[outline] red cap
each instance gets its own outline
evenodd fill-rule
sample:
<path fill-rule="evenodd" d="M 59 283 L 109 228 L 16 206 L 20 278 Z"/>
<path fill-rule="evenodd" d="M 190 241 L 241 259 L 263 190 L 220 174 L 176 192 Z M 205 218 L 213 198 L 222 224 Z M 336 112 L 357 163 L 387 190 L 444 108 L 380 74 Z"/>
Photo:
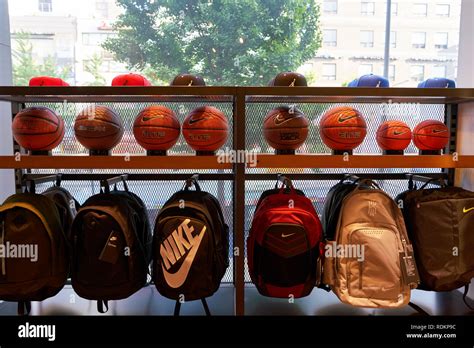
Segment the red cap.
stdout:
<path fill-rule="evenodd" d="M 112 86 L 151 86 L 151 84 L 144 76 L 137 74 L 129 73 L 127 74 L 119 75 L 115 77 L 112 81 Z"/>
<path fill-rule="evenodd" d="M 30 79 L 29 84 L 29 86 L 69 86 L 69 84 L 60 78 L 45 76 L 38 76 Z"/>

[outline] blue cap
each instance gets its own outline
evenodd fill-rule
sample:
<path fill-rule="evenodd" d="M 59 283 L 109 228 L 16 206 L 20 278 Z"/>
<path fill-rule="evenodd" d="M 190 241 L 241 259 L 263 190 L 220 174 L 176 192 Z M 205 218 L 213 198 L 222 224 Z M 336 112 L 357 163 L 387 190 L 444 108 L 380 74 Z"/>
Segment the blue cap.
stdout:
<path fill-rule="evenodd" d="M 455 81 L 445 78 L 431 78 L 421 82 L 418 86 L 418 88 L 456 88 L 456 86 Z"/>
<path fill-rule="evenodd" d="M 360 78 L 356 79 L 349 83 L 348 87 L 371 87 L 386 88 L 390 87 L 389 81 L 385 78 L 377 75 L 372 74 L 368 74 L 368 75 L 361 76 Z"/>

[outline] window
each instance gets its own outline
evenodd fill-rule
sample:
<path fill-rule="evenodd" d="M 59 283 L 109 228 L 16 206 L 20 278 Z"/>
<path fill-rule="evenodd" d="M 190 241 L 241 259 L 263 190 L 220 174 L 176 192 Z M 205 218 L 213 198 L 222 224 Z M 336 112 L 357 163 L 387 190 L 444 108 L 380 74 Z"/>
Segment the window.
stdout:
<path fill-rule="evenodd" d="M 397 46 L 397 32 L 392 31 L 390 35 L 390 47 L 392 48 L 396 48 Z"/>
<path fill-rule="evenodd" d="M 391 6 L 391 12 L 392 16 L 398 16 L 398 3 L 392 1 Z M 387 4 L 385 1 L 384 8 L 384 12 L 385 16 L 387 12 L 386 10 L 387 8 Z"/>
<path fill-rule="evenodd" d="M 395 65 L 389 65 L 388 77 L 390 79 L 388 80 L 395 81 L 396 77 L 396 69 Z"/>
<path fill-rule="evenodd" d="M 444 65 L 437 65 L 439 66 L 434 66 L 432 72 L 433 77 L 440 78 L 444 78 L 446 77 L 447 67 Z"/>
<path fill-rule="evenodd" d="M 362 47 L 373 47 L 374 45 L 374 32 L 372 31 L 368 31 L 364 30 L 360 32 L 360 43 Z"/>
<path fill-rule="evenodd" d="M 52 12 L 52 0 L 39 0 L 38 5 L 39 11 L 42 12 Z"/>
<path fill-rule="evenodd" d="M 420 82 L 424 80 L 424 66 L 422 65 L 415 65 L 411 66 L 411 76 L 412 80 L 417 81 L 415 82 Z"/>
<path fill-rule="evenodd" d="M 448 47 L 448 33 L 446 32 L 437 32 L 439 33 L 435 33 L 434 39 L 435 43 L 435 48 L 438 49 L 447 49 Z"/>
<path fill-rule="evenodd" d="M 361 4 L 361 14 L 367 16 L 374 16 L 375 14 L 375 3 L 373 2 L 363 1 Z"/>
<path fill-rule="evenodd" d="M 324 46 L 334 47 L 337 46 L 337 30 L 332 29 L 328 29 L 323 31 L 323 42 Z"/>
<path fill-rule="evenodd" d="M 448 4 L 437 4 L 436 7 L 436 15 L 442 17 L 449 17 L 450 15 L 450 5 Z"/>
<path fill-rule="evenodd" d="M 373 73 L 373 65 L 371 64 L 361 64 L 359 65 L 358 74 L 359 72 L 358 76 L 361 76 L 371 74 Z"/>
<path fill-rule="evenodd" d="M 426 33 L 424 32 L 416 32 L 412 34 L 412 47 L 415 48 L 422 48 L 422 49 L 426 48 Z"/>
<path fill-rule="evenodd" d="M 324 0 L 323 6 L 323 10 L 325 14 L 337 14 L 338 10 L 338 4 L 337 0 Z"/>
<path fill-rule="evenodd" d="M 420 16 L 425 17 L 427 16 L 428 6 L 426 3 L 415 3 L 413 7 L 413 12 L 415 16 Z"/>
<path fill-rule="evenodd" d="M 102 17 L 107 18 L 108 16 L 108 3 L 105 1 L 97 1 L 96 4 L 96 12 Z"/>
<path fill-rule="evenodd" d="M 336 64 L 323 64 L 322 71 L 322 76 L 324 80 L 336 80 Z"/>
<path fill-rule="evenodd" d="M 97 46 L 103 43 L 107 38 L 115 36 L 117 34 L 111 33 L 83 33 L 82 36 L 82 43 L 85 45 Z"/>

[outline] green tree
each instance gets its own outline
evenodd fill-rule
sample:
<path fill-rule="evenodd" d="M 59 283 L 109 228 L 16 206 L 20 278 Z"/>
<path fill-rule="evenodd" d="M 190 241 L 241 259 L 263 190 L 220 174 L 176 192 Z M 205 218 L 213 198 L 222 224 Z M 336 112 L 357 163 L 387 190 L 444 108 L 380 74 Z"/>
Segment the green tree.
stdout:
<path fill-rule="evenodd" d="M 132 69 L 143 71 L 152 71 L 163 81 L 170 81 L 177 73 L 188 72 L 200 74 L 211 84 L 218 85 L 264 85 L 279 72 L 296 69 L 306 61 L 314 57 L 321 41 L 319 25 L 319 5 L 314 0 L 171 0 L 116 0 L 125 11 L 114 24 L 119 36 L 107 40 L 103 47 L 115 54 L 117 60 L 125 63 Z"/>
<path fill-rule="evenodd" d="M 93 81 L 88 83 L 87 85 L 90 86 L 103 86 L 107 83 L 106 82 L 105 78 L 101 74 L 100 70 L 102 63 L 102 58 L 99 54 L 94 54 L 90 60 L 86 61 L 84 66 L 84 70 L 92 75 L 94 79 Z"/>
<path fill-rule="evenodd" d="M 27 86 L 31 78 L 35 76 L 52 76 L 65 79 L 69 77 L 71 72 L 71 66 L 58 67 L 56 60 L 51 56 L 46 57 L 40 65 L 35 60 L 33 54 L 33 46 L 30 40 L 30 34 L 26 32 L 20 32 L 15 34 L 16 47 L 13 51 L 12 55 L 13 57 L 13 84 L 19 86 Z"/>

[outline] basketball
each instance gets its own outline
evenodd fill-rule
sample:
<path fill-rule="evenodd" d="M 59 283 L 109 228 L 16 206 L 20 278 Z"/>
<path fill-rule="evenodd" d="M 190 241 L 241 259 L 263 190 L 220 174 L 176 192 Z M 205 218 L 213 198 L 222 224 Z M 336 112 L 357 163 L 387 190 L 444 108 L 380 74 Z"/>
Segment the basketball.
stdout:
<path fill-rule="evenodd" d="M 354 149 L 362 143 L 366 135 L 366 123 L 363 117 L 359 111 L 351 107 L 338 107 L 328 110 L 322 117 L 319 124 L 319 131 L 323 142 L 331 149 L 341 151 Z"/>
<path fill-rule="evenodd" d="M 205 86 L 206 84 L 204 79 L 200 76 L 195 75 L 191 74 L 180 74 L 176 76 L 175 76 L 173 80 L 170 84 L 172 86 Z"/>
<path fill-rule="evenodd" d="M 449 140 L 449 130 L 447 126 L 442 122 L 435 120 L 425 120 L 416 126 L 413 131 L 413 141 L 416 147 L 420 150 L 428 150 L 435 151 L 443 149 L 447 144 Z"/>
<path fill-rule="evenodd" d="M 309 121 L 301 111 L 294 107 L 284 106 L 280 106 L 270 111 L 265 118 L 264 123 L 264 136 L 268 144 L 276 150 L 295 150 L 303 144 L 307 138 L 308 132 Z"/>
<path fill-rule="evenodd" d="M 180 134 L 180 124 L 174 112 L 168 108 L 160 105 L 153 105 L 145 108 L 138 114 L 134 122 L 133 129 L 134 136 L 140 146 L 147 150 L 168 150 L 176 143 Z"/>
<path fill-rule="evenodd" d="M 272 86 L 298 87 L 299 86 L 307 86 L 307 81 L 304 75 L 301 74 L 296 72 L 282 72 L 277 75 L 272 81 Z"/>
<path fill-rule="evenodd" d="M 118 75 L 117 76 L 113 78 L 111 85 L 114 86 L 151 86 L 151 84 L 149 80 L 145 77 L 139 74 L 129 73 L 128 74 L 124 74 Z"/>
<path fill-rule="evenodd" d="M 411 130 L 407 124 L 401 121 L 392 120 L 384 122 L 378 127 L 376 134 L 376 139 L 377 143 L 382 150 L 394 151 L 398 151 L 405 150 L 411 142 L 412 135 Z"/>
<path fill-rule="evenodd" d="M 196 151 L 215 151 L 221 147 L 226 142 L 229 131 L 229 126 L 228 121 L 223 112 L 216 108 L 211 106 L 203 106 L 195 109 L 188 114 L 185 119 L 183 125 L 183 135 L 188 144 Z"/>
<path fill-rule="evenodd" d="M 118 144 L 123 136 L 124 130 L 123 124 L 121 119 L 111 108 L 104 106 L 96 106 L 94 107 L 86 108 L 78 115 L 75 121 L 74 128 L 75 135 L 78 141 L 86 148 L 90 150 L 110 150 Z"/>
<path fill-rule="evenodd" d="M 62 118 L 49 108 L 37 106 L 39 107 L 29 107 L 19 112 L 14 118 L 12 124 L 12 129 L 13 137 L 20 146 L 29 151 L 50 151 L 61 143 L 65 133 L 64 122 Z"/>

